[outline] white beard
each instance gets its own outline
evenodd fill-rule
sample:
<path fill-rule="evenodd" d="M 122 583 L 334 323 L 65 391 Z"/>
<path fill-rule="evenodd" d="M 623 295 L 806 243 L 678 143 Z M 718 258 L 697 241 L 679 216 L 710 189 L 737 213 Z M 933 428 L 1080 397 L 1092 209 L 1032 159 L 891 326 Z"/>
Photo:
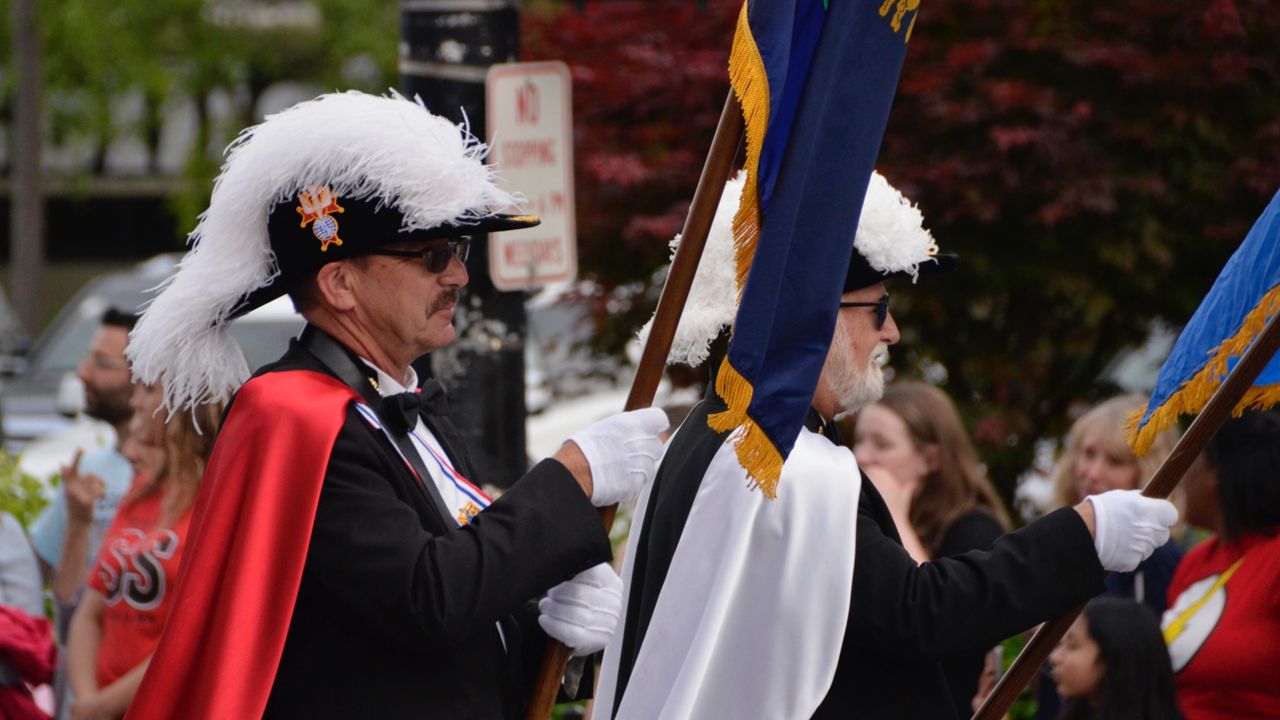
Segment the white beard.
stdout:
<path fill-rule="evenodd" d="M 880 342 L 871 354 L 866 367 L 858 367 L 848 335 L 841 324 L 837 322 L 830 351 L 825 362 L 820 381 L 825 383 L 837 401 L 839 414 L 852 412 L 880 400 L 884 391 L 884 376 L 881 367 L 883 359 L 887 359 L 888 345 Z"/>

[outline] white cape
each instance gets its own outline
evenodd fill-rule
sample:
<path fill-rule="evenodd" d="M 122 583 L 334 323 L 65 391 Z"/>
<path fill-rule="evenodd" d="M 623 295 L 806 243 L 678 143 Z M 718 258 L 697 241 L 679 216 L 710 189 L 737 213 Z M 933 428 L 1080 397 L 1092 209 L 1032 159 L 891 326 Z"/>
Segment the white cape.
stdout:
<path fill-rule="evenodd" d="M 776 501 L 767 500 L 759 490 L 751 490 L 730 442 L 721 447 L 711 464 L 696 497 L 656 605 L 617 716 L 618 720 L 736 718 L 809 719 L 830 689 L 850 608 L 860 474 L 852 452 L 804 429 L 784 465 Z M 594 718 L 612 718 L 622 632 L 617 632 L 606 650 L 597 691 Z M 623 566 L 624 604 L 629 596 L 635 553 L 628 553 Z M 642 492 L 632 528 L 642 528 L 651 485 Z"/>

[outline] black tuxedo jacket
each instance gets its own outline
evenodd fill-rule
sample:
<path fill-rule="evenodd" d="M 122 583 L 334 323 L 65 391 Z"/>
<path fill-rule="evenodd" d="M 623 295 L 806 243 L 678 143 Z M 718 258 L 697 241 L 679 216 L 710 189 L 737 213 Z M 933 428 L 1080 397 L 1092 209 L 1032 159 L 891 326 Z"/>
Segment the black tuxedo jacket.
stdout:
<path fill-rule="evenodd" d="M 1075 511 L 1066 507 L 996 540 L 988 551 L 973 551 L 919 565 L 906 553 L 884 500 L 864 473 L 858 508 L 854 578 L 850 615 L 832 688 L 813 718 L 847 718 L 851 717 L 936 720 L 957 717 L 940 660 L 972 647 L 987 647 L 1063 613 L 1103 591 L 1103 573 L 1087 526 Z"/>
<path fill-rule="evenodd" d="M 917 565 L 903 547 L 886 504 L 864 473 L 857 512 L 856 544 L 850 613 L 833 683 L 814 718 L 868 718 L 874 720 L 947 720 L 957 716 L 940 660 L 959 651 L 994 644 L 1068 610 L 1102 591 L 1103 575 L 1091 537 L 1082 519 L 1071 509 L 1060 510 L 996 541 L 988 551 L 974 551 Z M 696 406 L 667 449 L 650 492 L 642 527 L 633 532 L 630 547 L 635 556 L 622 639 L 614 713 L 627 683 L 703 475 L 727 435 L 707 428 L 706 416 L 725 407 L 718 398 L 712 397 Z M 811 412 L 811 429 L 831 436 L 832 431 Z"/>
<path fill-rule="evenodd" d="M 359 415 L 353 404 L 332 447 L 316 447 L 328 460 L 299 591 L 265 716 L 275 718 L 518 718 L 528 694 L 524 676 L 540 654 L 544 637 L 536 625 L 536 608 L 528 601 L 576 573 L 611 558 L 611 549 L 596 512 L 569 472 L 556 461 L 542 461 L 465 528 L 457 528 L 413 475 L 391 441 Z M 361 387 L 355 358 L 347 354 L 350 365 L 307 349 L 318 333 L 310 327 L 280 361 L 259 371 L 310 370 L 335 375 L 373 401 L 369 388 Z M 465 456 L 446 433 L 433 429 L 456 465 L 465 468 Z"/>

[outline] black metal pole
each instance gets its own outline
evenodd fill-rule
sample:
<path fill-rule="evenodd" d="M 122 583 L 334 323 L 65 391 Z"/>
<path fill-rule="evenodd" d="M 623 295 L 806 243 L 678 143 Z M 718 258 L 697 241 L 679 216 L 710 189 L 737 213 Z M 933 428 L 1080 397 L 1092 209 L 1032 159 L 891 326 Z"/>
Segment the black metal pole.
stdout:
<path fill-rule="evenodd" d="M 476 236 L 467 266 L 471 277 L 456 316 L 459 337 L 450 348 L 416 364 L 421 374 L 431 369 L 445 380 L 454 417 L 466 439 L 480 481 L 504 487 L 515 481 L 527 468 L 524 391 L 525 292 L 498 292 L 489 280 L 488 237 Z M 409 97 L 417 95 L 432 112 L 459 122 L 466 120 L 474 136 L 485 139 L 485 77 L 488 66 L 518 59 L 518 6 L 514 0 L 401 0 L 399 75 L 400 90 Z"/>

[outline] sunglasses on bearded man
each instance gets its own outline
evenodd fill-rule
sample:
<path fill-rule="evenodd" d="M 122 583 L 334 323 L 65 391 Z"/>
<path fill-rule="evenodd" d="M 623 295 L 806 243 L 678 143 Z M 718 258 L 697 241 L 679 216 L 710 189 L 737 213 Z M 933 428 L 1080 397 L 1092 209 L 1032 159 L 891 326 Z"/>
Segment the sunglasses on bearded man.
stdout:
<path fill-rule="evenodd" d="M 876 330 L 882 329 L 887 319 L 889 312 L 889 296 L 887 293 L 877 301 L 873 302 L 850 302 L 840 301 L 840 308 L 853 307 L 875 307 Z"/>

